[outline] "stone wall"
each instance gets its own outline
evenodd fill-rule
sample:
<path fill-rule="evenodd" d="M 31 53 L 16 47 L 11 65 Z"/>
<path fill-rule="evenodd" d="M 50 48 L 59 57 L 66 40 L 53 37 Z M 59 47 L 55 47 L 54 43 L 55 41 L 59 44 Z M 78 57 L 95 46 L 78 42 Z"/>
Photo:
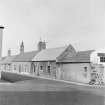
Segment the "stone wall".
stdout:
<path fill-rule="evenodd" d="M 35 74 L 37 75 L 46 77 L 51 78 L 56 78 L 56 62 L 50 61 L 52 62 L 34 62 L 34 64 L 36 68 L 36 73 Z"/>

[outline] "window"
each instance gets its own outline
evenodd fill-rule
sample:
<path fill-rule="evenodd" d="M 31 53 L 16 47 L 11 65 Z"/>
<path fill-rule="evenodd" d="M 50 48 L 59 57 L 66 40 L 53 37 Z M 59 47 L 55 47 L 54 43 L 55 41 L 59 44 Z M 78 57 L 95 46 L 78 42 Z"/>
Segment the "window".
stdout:
<path fill-rule="evenodd" d="M 36 68 L 35 64 L 32 62 L 31 66 L 32 72 L 33 72 L 37 71 L 35 70 Z"/>
<path fill-rule="evenodd" d="M 100 62 L 105 62 L 105 57 L 100 57 Z"/>
<path fill-rule="evenodd" d="M 21 72 L 21 65 L 19 65 L 19 72 Z"/>
<path fill-rule="evenodd" d="M 91 69 L 95 69 L 95 66 L 91 66 Z"/>
<path fill-rule="evenodd" d="M 33 68 L 35 73 L 36 69 L 35 71 L 36 68 L 34 64 Z"/>
<path fill-rule="evenodd" d="M 11 68 L 11 64 L 8 64 L 8 69 L 10 72 Z"/>
<path fill-rule="evenodd" d="M 100 58 L 100 62 L 105 62 L 105 53 L 98 53 L 98 55 Z"/>
<path fill-rule="evenodd" d="M 48 72 L 50 75 L 51 70 L 50 72 L 50 66 L 48 66 Z"/>
<path fill-rule="evenodd" d="M 43 66 L 40 66 L 40 70 L 43 70 Z"/>
<path fill-rule="evenodd" d="M 14 70 L 16 70 L 16 65 L 14 65 Z"/>
<path fill-rule="evenodd" d="M 87 72 L 87 67 L 84 67 L 84 71 Z"/>
<path fill-rule="evenodd" d="M 87 77 L 87 67 L 84 67 L 83 77 L 84 76 L 86 79 Z"/>

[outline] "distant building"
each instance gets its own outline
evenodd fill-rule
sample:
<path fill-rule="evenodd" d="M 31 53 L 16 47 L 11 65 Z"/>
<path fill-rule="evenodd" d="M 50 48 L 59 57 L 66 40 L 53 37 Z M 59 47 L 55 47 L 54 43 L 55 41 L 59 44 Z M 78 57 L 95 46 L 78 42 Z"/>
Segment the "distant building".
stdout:
<path fill-rule="evenodd" d="M 13 65 L 13 63 L 12 65 L 14 58 L 15 60 L 16 55 L 12 55 L 11 57 L 11 50 L 9 48 L 7 56 L 2 58 L 2 60 L 0 62 L 0 67 L 2 71 L 9 71 L 10 72 L 14 70 Z"/>

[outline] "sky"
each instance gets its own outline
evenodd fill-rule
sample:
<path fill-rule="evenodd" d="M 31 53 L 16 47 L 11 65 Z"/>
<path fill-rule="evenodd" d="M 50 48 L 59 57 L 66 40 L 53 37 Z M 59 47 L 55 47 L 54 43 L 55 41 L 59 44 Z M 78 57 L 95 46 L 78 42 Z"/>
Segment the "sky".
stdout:
<path fill-rule="evenodd" d="M 0 0 L 0 25 L 3 25 L 5 28 L 3 34 L 3 56 L 7 55 L 8 48 L 9 49 L 11 49 L 13 55 L 18 54 L 21 41 L 24 41 L 25 49 L 25 51 L 28 51 L 37 50 L 37 44 L 41 36 L 41 39 L 46 41 L 47 47 L 47 48 L 51 48 L 64 46 L 67 45 L 72 44 L 74 48 L 78 51 L 79 50 L 85 50 L 101 48 L 105 48 L 105 0 Z"/>

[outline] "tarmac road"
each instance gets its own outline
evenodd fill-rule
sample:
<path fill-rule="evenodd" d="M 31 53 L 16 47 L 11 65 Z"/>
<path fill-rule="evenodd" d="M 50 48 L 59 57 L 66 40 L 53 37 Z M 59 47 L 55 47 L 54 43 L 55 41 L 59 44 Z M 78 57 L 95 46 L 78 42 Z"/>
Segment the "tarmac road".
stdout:
<path fill-rule="evenodd" d="M 37 79 L 30 80 L 9 84 L 0 84 L 0 105 L 104 105 L 105 97 L 105 88 L 95 88 L 86 86 L 70 84 L 66 83 L 59 82 L 57 81 L 48 80 L 40 79 L 41 78 Z"/>

